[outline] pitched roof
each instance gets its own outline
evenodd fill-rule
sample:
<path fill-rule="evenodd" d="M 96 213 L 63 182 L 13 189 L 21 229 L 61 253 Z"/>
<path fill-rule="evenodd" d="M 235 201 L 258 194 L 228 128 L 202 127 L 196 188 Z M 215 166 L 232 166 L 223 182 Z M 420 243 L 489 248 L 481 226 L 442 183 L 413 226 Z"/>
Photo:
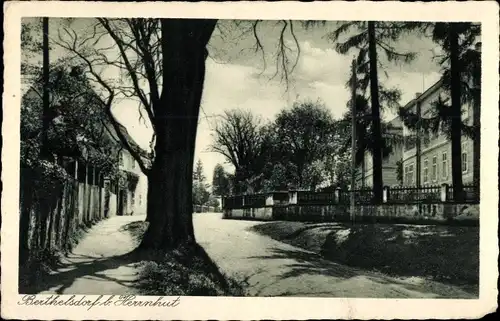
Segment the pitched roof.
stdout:
<path fill-rule="evenodd" d="M 141 156 L 149 159 L 149 157 L 148 152 L 141 148 L 130 135 L 127 130 L 122 124 L 118 123 L 117 124 L 121 134 L 124 136 L 129 143 L 132 148 Z M 103 125 L 107 130 L 110 135 L 111 138 L 117 142 L 115 143 L 122 144 L 114 127 L 111 122 L 112 120 L 109 119 L 105 122 L 103 122 Z"/>

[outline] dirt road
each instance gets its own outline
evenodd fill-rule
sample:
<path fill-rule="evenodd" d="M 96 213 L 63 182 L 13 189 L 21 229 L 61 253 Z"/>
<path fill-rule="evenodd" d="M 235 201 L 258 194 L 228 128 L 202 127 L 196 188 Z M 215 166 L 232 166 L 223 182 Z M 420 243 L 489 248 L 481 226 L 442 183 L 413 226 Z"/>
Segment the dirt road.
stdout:
<path fill-rule="evenodd" d="M 468 298 L 473 296 L 455 287 L 418 278 L 398 279 L 381 274 L 346 266 L 325 260 L 315 254 L 246 230 L 259 222 L 220 219 L 222 215 L 214 213 L 194 214 L 195 233 L 198 242 L 202 245 L 223 273 L 248 283 L 247 290 L 249 296 L 299 296 L 389 298 Z M 124 259 L 123 255 L 132 250 L 134 243 L 129 233 L 120 228 L 133 221 L 144 220 L 145 216 L 124 216 L 111 218 L 95 225 L 78 244 L 71 255 L 64 259 L 61 266 L 41 285 L 44 289 L 39 293 L 78 294 L 127 294 L 138 293 L 134 287 L 137 273 L 134 263 Z"/>
<path fill-rule="evenodd" d="M 455 287 L 418 278 L 397 279 L 382 274 L 350 267 L 325 260 L 315 254 L 252 232 L 247 230 L 250 226 L 261 223 L 253 221 L 231 220 L 222 220 L 219 214 L 204 214 L 196 214 L 194 221 L 197 240 L 203 247 L 224 273 L 248 282 L 248 294 L 254 296 L 307 296 L 385 298 L 469 298 L 474 296 Z"/>

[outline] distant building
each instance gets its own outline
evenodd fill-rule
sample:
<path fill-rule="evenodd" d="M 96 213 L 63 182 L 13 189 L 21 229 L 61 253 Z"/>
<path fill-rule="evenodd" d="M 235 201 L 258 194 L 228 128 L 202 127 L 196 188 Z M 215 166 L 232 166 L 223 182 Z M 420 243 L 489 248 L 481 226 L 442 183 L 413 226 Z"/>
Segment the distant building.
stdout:
<path fill-rule="evenodd" d="M 117 159 L 121 171 L 133 174 L 129 178 L 129 188 L 115 191 L 113 191 L 116 196 L 117 207 L 116 211 L 118 215 L 129 215 L 146 214 L 147 204 L 147 178 L 142 172 L 135 158 L 122 146 L 118 136 L 111 123 L 105 125 L 107 134 L 116 142 L 118 148 L 117 151 Z M 149 160 L 147 152 L 140 148 L 130 136 L 124 126 L 118 124 L 121 132 L 126 138 L 133 149 L 138 152 L 145 164 L 148 164 Z M 137 177 L 137 182 L 133 177 Z"/>
<path fill-rule="evenodd" d="M 402 148 L 396 144 L 392 149 L 391 153 L 382 159 L 382 176 L 384 185 L 398 185 L 397 171 L 398 163 L 402 157 Z M 364 154 L 364 161 L 357 167 L 356 184 L 357 188 L 364 188 L 362 187 L 371 188 L 373 185 L 373 160 L 371 152 L 366 151 Z M 396 117 L 388 123 L 388 134 L 396 136 L 401 136 L 403 132 L 403 125 L 400 119 Z"/>
<path fill-rule="evenodd" d="M 418 155 L 414 131 L 405 126 L 398 116 L 391 123 L 403 136 L 404 143 L 393 146 L 391 155 L 383 158 L 382 172 L 384 185 L 389 186 L 399 185 L 408 186 L 414 186 L 439 185 L 445 183 L 451 185 L 452 181 L 451 172 L 451 142 L 444 133 L 440 131 L 435 134 L 420 134 L 420 151 Z M 420 112 L 423 118 L 431 117 L 433 109 L 433 103 L 440 99 L 445 100 L 449 99 L 449 95 L 445 92 L 441 79 L 423 93 L 417 93 L 414 99 L 407 103 L 404 108 L 416 114 L 418 102 L 420 106 Z M 473 141 L 463 134 L 461 139 L 462 145 L 462 178 L 464 184 L 471 183 L 473 179 L 472 171 L 473 165 Z M 373 183 L 373 174 L 372 155 L 366 151 L 364 165 L 357 168 L 357 186 L 371 187 Z M 473 125 L 473 107 L 469 102 L 462 107 L 462 122 L 468 125 Z M 401 167 L 401 180 L 397 180 L 398 162 Z M 417 161 L 421 165 L 417 169 Z M 419 176 L 420 182 L 416 181 Z"/>
<path fill-rule="evenodd" d="M 403 155 L 402 159 L 403 167 L 403 185 L 408 186 L 413 186 L 419 183 L 423 186 L 428 185 L 439 185 L 443 183 L 451 184 L 452 180 L 451 173 L 451 142 L 445 134 L 440 131 L 436 134 L 421 135 L 421 151 L 417 155 L 417 147 L 414 139 L 407 139 L 405 138 L 414 136 L 414 132 L 403 126 L 403 134 L 406 141 L 403 147 Z M 449 99 L 448 93 L 444 90 L 442 81 L 438 81 L 423 93 L 417 93 L 415 98 L 407 104 L 404 108 L 415 113 L 417 109 L 417 103 L 419 103 L 422 117 L 426 118 L 430 116 L 433 110 L 433 103 L 440 99 L 445 100 Z M 473 154 L 473 143 L 471 139 L 462 135 L 461 141 L 462 145 L 462 172 L 464 184 L 472 182 Z M 462 106 L 462 122 L 468 125 L 473 125 L 473 108 L 472 104 L 468 103 Z M 421 164 L 417 170 L 417 162 Z M 416 182 L 419 174 L 420 181 Z"/>

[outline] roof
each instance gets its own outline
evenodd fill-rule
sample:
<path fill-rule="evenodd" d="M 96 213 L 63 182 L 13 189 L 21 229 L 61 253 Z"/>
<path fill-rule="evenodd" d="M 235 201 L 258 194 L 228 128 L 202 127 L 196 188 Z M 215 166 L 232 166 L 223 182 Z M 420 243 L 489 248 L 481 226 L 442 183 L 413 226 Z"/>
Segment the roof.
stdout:
<path fill-rule="evenodd" d="M 431 95 L 441 89 L 444 80 L 440 79 L 426 90 L 426 91 L 422 93 L 417 97 L 416 97 L 407 103 L 403 108 L 408 109 L 412 107 L 417 101 L 417 100 L 421 100 L 425 99 Z"/>
<path fill-rule="evenodd" d="M 139 153 L 142 157 L 149 158 L 148 152 L 141 148 L 130 135 L 127 130 L 122 124 L 118 123 L 117 124 L 121 134 L 124 136 L 132 148 Z M 107 130 L 113 140 L 115 140 L 117 144 L 122 144 L 114 127 L 111 123 L 111 120 L 108 119 L 108 121 L 104 123 L 103 124 L 103 125 Z"/>

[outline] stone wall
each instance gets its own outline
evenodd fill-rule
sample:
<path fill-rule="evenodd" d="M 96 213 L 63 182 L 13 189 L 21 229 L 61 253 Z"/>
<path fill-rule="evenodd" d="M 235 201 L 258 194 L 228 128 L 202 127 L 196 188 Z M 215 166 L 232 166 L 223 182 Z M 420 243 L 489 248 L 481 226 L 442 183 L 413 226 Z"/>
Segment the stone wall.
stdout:
<path fill-rule="evenodd" d="M 273 207 L 264 207 L 262 208 L 256 208 L 234 209 L 225 209 L 223 212 L 223 218 L 232 219 L 230 218 L 237 219 L 235 218 L 244 219 L 268 220 L 276 219 L 273 216 Z"/>
<path fill-rule="evenodd" d="M 395 204 L 373 205 L 357 205 L 355 208 L 355 220 L 362 221 L 385 222 L 389 221 L 409 223 L 441 222 L 460 221 L 479 222 L 479 204 L 459 204 L 437 203 L 435 204 Z M 297 205 L 292 204 L 283 206 L 271 206 L 262 208 L 232 209 L 224 209 L 224 218 L 231 219 L 237 219 L 280 220 L 329 222 L 334 221 L 346 221 L 350 220 L 350 207 L 345 205 Z"/>

